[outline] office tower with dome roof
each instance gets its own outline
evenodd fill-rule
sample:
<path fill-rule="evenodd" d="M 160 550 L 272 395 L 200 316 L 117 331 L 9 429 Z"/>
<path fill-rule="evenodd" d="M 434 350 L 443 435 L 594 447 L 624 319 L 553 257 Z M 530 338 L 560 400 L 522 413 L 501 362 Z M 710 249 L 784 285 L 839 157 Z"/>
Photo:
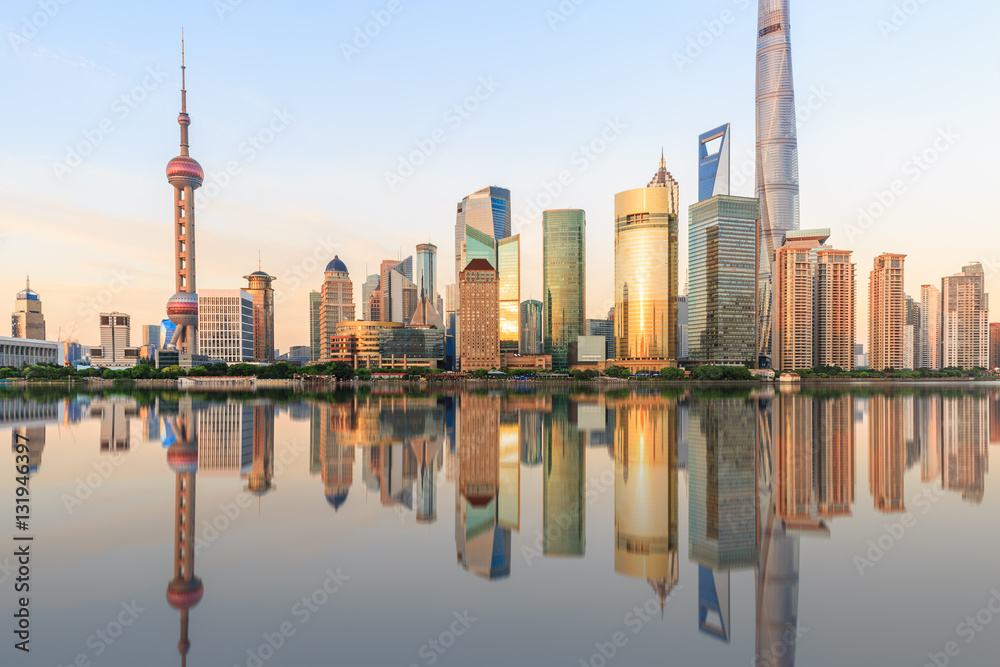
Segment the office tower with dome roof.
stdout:
<path fill-rule="evenodd" d="M 320 300 L 320 347 L 319 362 L 328 362 L 331 358 L 331 340 L 337 333 L 337 324 L 343 321 L 351 321 L 355 319 L 355 307 L 353 295 L 353 284 L 350 278 L 348 269 L 344 263 L 337 255 L 326 265 Z"/>
<path fill-rule="evenodd" d="M 274 289 L 270 286 L 277 278 L 262 271 L 259 265 L 258 270 L 244 277 L 248 282 L 248 287 L 243 290 L 253 298 L 253 359 L 258 362 L 273 363 L 275 358 L 274 335 Z"/>

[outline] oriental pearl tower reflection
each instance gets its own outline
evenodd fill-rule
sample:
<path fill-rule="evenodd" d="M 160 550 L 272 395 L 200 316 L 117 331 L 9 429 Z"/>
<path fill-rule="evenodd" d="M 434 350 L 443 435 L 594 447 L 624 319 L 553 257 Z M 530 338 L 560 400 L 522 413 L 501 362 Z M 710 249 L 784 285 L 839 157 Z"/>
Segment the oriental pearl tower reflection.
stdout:
<path fill-rule="evenodd" d="M 203 593 L 202 582 L 194 573 L 195 482 L 198 464 L 198 451 L 194 418 L 189 402 L 182 402 L 177 416 L 171 419 L 176 441 L 168 449 L 167 457 L 169 465 L 176 475 L 174 537 L 174 575 L 167 588 L 166 597 L 170 606 L 180 612 L 181 627 L 178 649 L 182 657 L 181 664 L 186 667 L 186 657 L 191 645 L 188 635 L 189 611 L 201 600 Z"/>

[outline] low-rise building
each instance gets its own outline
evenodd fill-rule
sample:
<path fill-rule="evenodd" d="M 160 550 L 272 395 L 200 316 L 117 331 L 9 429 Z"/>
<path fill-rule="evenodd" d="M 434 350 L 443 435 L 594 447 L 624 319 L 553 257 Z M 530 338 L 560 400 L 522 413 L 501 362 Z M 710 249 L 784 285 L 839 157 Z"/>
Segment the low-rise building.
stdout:
<path fill-rule="evenodd" d="M 8 367 L 17 369 L 23 366 L 43 363 L 48 364 L 61 365 L 63 361 L 61 353 L 61 347 L 58 342 L 11 337 L 0 337 L 0 367 Z"/>

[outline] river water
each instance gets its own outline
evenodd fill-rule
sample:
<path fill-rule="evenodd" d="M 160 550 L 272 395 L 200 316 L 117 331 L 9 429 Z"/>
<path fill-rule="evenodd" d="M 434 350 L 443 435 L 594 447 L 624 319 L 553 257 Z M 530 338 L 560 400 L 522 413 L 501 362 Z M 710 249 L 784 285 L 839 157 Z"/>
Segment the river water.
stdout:
<path fill-rule="evenodd" d="M 383 388 L 359 393 L 215 392 L 0 390 L 0 436 L 11 440 L 0 481 L 8 542 L 0 552 L 0 609 L 7 620 L 1 665 L 243 666 L 372 665 L 376 666 L 609 665 L 995 666 L 1000 645 L 1000 495 L 988 464 L 1000 444 L 1000 391 L 995 384 L 923 385 L 730 389 L 537 390 L 422 393 Z M 15 502 L 18 448 L 28 450 L 30 514 L 23 530 L 17 528 Z M 30 654 L 15 650 L 18 597 L 30 596 Z M 30 544 L 29 591 L 17 593 L 17 545 Z"/>

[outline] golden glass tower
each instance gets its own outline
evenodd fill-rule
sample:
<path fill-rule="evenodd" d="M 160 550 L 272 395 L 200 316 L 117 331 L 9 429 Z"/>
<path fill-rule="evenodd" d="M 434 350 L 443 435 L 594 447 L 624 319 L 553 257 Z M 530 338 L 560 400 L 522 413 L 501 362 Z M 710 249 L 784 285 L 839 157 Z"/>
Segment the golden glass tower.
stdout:
<path fill-rule="evenodd" d="M 500 352 L 517 353 L 520 345 L 520 323 L 519 319 L 520 299 L 520 234 L 500 240 L 497 245 L 497 253 L 499 292 L 500 344 Z"/>
<path fill-rule="evenodd" d="M 617 364 L 634 370 L 645 369 L 658 370 L 662 367 L 676 364 L 677 350 L 678 241 L 678 184 L 665 169 L 665 160 L 661 157 L 659 169 L 647 187 L 625 191 L 615 195 L 615 335 Z"/>

